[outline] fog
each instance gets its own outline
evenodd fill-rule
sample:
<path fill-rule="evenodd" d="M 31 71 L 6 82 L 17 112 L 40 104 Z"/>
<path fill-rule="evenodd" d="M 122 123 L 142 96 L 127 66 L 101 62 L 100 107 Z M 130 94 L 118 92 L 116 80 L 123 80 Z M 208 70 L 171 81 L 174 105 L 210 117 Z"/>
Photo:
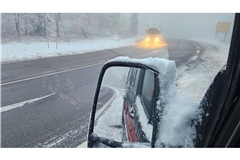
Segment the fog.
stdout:
<path fill-rule="evenodd" d="M 231 22 L 231 26 L 230 31 L 226 38 L 225 42 L 230 42 L 234 19 L 234 13 L 137 13 L 139 14 L 125 13 L 118 14 L 108 13 L 99 14 L 91 13 L 92 14 L 84 13 L 63 13 L 59 22 L 59 40 L 67 40 L 93 38 L 97 37 L 102 38 L 118 36 L 122 38 L 126 38 L 144 35 L 147 27 L 160 27 L 163 37 L 167 37 L 189 39 L 204 39 L 211 40 L 215 39 L 215 31 L 217 22 Z M 18 13 L 19 29 L 17 33 L 16 24 L 15 13 L 3 13 L 1 19 L 2 28 L 1 32 L 2 42 L 8 42 L 17 40 L 28 39 L 28 38 L 32 41 L 33 36 L 41 37 L 44 38 L 46 34 L 46 29 L 48 32 L 48 38 L 54 41 L 56 32 L 56 22 L 54 16 L 59 13 L 27 13 Z M 222 33 L 217 35 L 217 40 L 223 41 L 225 34 Z M 48 20 L 47 27 L 43 25 L 46 20 L 46 16 Z"/>
<path fill-rule="evenodd" d="M 105 86 L 103 85 L 107 86 L 120 88 L 125 89 L 126 81 L 127 83 L 127 78 L 130 67 L 110 67 L 112 68 L 108 68 L 105 73 L 103 78 L 102 85 Z"/>
<path fill-rule="evenodd" d="M 231 27 L 230 31 L 227 36 L 225 42 L 229 42 L 231 38 L 232 31 L 234 19 L 234 13 L 140 13 L 138 14 L 139 26 L 139 33 L 140 35 L 144 34 L 145 30 L 146 30 L 147 26 L 152 27 L 159 27 L 160 25 L 160 28 L 164 37 L 182 38 L 189 39 L 208 39 L 213 40 L 215 37 L 215 31 L 217 22 L 231 22 Z M 217 39 L 221 41 L 224 39 L 224 34 L 218 34 Z"/>

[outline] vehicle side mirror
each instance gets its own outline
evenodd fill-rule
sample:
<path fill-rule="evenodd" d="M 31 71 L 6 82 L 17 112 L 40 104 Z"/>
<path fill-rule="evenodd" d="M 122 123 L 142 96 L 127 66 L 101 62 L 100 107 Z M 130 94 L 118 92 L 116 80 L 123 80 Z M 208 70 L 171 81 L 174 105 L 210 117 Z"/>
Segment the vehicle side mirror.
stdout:
<path fill-rule="evenodd" d="M 100 73 L 90 119 L 88 135 L 88 147 L 92 148 L 99 147 L 151 147 L 152 138 L 154 133 L 153 126 L 156 103 L 156 98 L 153 97 L 158 95 L 158 72 L 154 69 L 141 63 L 125 62 L 109 62 L 104 65 Z"/>

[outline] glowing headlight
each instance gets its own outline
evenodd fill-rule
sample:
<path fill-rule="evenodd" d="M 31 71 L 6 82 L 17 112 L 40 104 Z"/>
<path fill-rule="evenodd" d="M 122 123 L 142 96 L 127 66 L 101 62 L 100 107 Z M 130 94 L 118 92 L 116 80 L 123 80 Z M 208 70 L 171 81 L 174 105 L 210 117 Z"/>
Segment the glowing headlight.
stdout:
<path fill-rule="evenodd" d="M 156 38 L 155 41 L 158 41 L 160 39 Z"/>
<path fill-rule="evenodd" d="M 146 38 L 146 41 L 149 41 L 149 38 Z"/>

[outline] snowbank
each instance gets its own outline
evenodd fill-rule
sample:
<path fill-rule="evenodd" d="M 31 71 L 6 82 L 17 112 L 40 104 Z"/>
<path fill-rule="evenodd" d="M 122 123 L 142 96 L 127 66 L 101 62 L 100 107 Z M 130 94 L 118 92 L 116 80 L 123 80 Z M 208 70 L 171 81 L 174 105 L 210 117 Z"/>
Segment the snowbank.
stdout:
<path fill-rule="evenodd" d="M 176 82 L 177 87 L 180 95 L 188 97 L 199 103 L 213 80 L 215 76 L 227 62 L 228 54 L 230 45 L 227 43 L 220 42 L 214 41 L 210 41 L 206 40 L 204 41 L 196 40 L 202 43 L 208 43 L 213 45 L 217 48 L 215 49 L 207 50 L 204 55 L 202 55 L 198 61 L 201 61 L 199 62 L 194 62 L 190 64 L 189 65 L 187 69 L 180 75 L 179 76 Z"/>
<path fill-rule="evenodd" d="M 49 49 L 48 47 L 48 43 L 46 42 L 21 43 L 13 43 L 1 44 L 2 50 L 1 62 L 18 61 L 43 58 L 67 55 L 82 54 L 93 51 L 108 49 L 121 47 L 128 46 L 134 44 L 138 39 L 139 41 L 140 37 L 134 37 L 136 38 L 122 39 L 111 39 L 113 38 L 100 39 L 88 40 L 72 42 L 59 42 L 56 47 L 56 42 L 49 42 Z"/>

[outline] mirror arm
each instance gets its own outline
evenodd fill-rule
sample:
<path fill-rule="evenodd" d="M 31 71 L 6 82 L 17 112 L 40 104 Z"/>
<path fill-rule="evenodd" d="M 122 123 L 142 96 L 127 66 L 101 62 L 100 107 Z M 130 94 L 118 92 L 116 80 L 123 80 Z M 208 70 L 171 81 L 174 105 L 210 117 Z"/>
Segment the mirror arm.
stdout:
<path fill-rule="evenodd" d="M 90 139 L 95 142 L 100 142 L 108 146 L 115 148 L 122 148 L 122 144 L 123 143 L 112 140 L 102 137 L 100 137 L 94 133 L 93 132 L 90 136 Z"/>

